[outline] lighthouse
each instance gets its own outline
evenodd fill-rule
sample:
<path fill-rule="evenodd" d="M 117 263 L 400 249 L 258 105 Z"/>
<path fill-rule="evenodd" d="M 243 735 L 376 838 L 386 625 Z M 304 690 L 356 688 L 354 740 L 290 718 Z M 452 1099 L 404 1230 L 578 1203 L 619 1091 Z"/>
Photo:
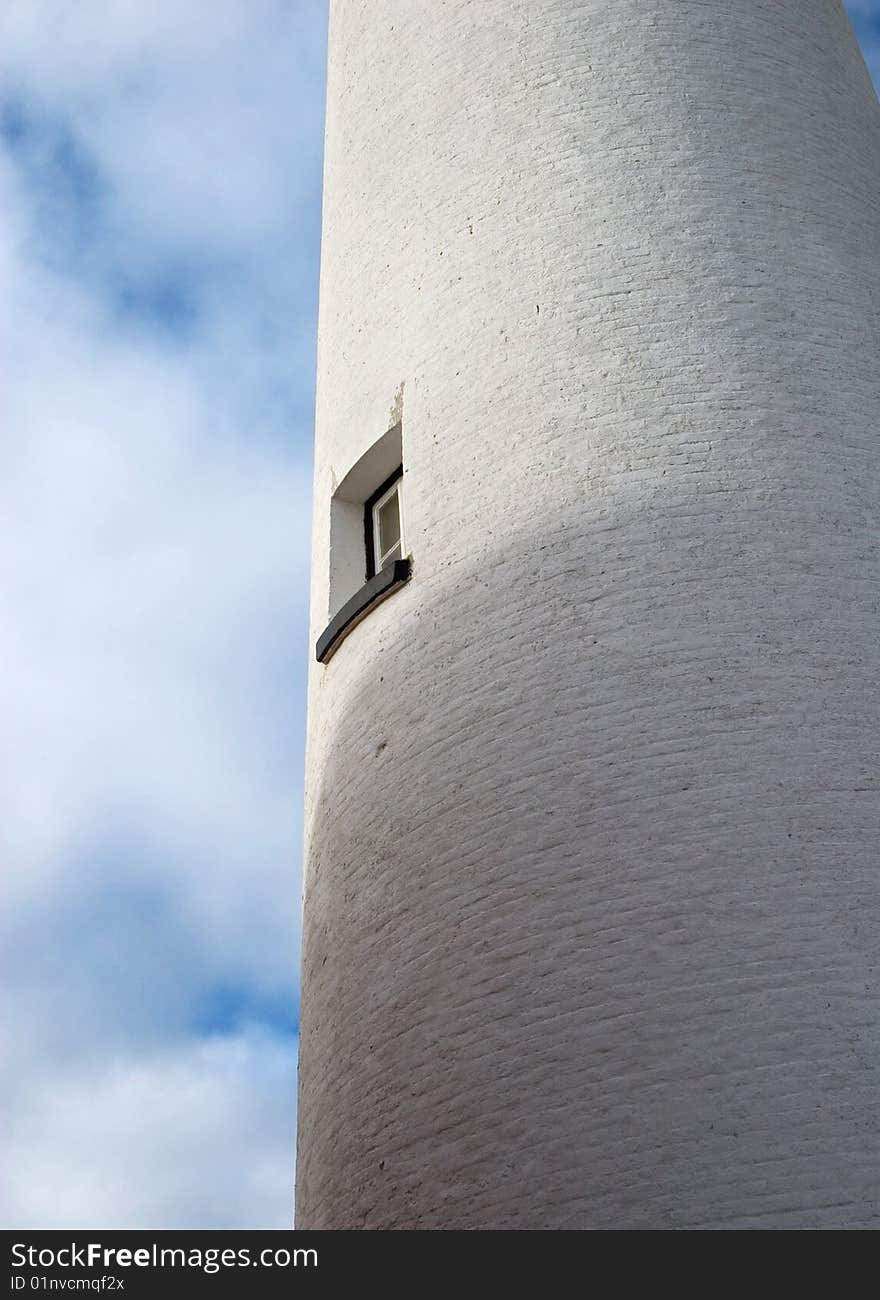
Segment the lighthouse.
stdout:
<path fill-rule="evenodd" d="M 841 2 L 815 0 L 331 0 L 315 453 L 297 1204 L 298 1227 L 362 1229 L 838 1228 L 876 1225 L 880 1195 L 880 797 L 878 789 L 880 638 L 880 108 Z"/>

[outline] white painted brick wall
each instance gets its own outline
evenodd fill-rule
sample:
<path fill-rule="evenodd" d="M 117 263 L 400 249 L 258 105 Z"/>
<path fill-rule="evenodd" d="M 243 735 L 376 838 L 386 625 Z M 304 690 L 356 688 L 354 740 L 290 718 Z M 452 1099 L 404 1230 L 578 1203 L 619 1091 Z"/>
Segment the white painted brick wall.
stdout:
<path fill-rule="evenodd" d="M 312 642 L 326 624 L 329 502 L 334 486 L 389 424 L 401 383 L 411 582 L 356 628 L 327 667 L 312 665 L 310 685 L 298 1205 L 300 1227 L 825 1227 L 876 1224 L 880 1194 L 878 1063 L 878 417 L 880 413 L 880 110 L 840 3 L 824 0 L 334 0 L 331 25 L 319 355 Z"/>

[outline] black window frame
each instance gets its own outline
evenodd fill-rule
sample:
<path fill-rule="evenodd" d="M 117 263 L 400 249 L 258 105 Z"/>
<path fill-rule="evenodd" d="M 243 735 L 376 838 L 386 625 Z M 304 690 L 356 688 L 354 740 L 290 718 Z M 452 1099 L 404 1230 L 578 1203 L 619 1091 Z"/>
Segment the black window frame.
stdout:
<path fill-rule="evenodd" d="M 374 539 L 373 508 L 383 495 L 389 491 L 397 481 L 403 479 L 403 464 L 401 463 L 370 496 L 365 503 L 364 510 L 364 527 L 366 566 L 366 578 L 368 582 L 377 575 L 375 548 Z"/>

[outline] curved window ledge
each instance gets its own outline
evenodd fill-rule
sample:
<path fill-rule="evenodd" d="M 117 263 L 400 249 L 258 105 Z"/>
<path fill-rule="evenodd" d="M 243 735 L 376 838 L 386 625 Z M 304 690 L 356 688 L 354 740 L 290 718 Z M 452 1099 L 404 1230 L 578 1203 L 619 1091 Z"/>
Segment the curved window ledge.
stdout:
<path fill-rule="evenodd" d="M 360 589 L 337 613 L 319 638 L 316 645 L 316 657 L 319 663 L 327 663 L 349 633 L 368 613 L 408 580 L 411 574 L 411 560 L 406 558 L 387 565 L 363 585 Z"/>

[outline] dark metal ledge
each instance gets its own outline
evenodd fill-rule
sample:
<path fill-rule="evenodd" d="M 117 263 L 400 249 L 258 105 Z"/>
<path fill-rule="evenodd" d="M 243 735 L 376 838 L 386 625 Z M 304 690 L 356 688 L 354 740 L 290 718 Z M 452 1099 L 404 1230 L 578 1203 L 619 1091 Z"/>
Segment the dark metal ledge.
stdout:
<path fill-rule="evenodd" d="M 316 646 L 316 658 L 321 664 L 328 661 L 351 630 L 374 608 L 408 580 L 411 574 L 411 560 L 406 558 L 387 565 L 368 581 L 336 614 L 318 640 Z"/>

